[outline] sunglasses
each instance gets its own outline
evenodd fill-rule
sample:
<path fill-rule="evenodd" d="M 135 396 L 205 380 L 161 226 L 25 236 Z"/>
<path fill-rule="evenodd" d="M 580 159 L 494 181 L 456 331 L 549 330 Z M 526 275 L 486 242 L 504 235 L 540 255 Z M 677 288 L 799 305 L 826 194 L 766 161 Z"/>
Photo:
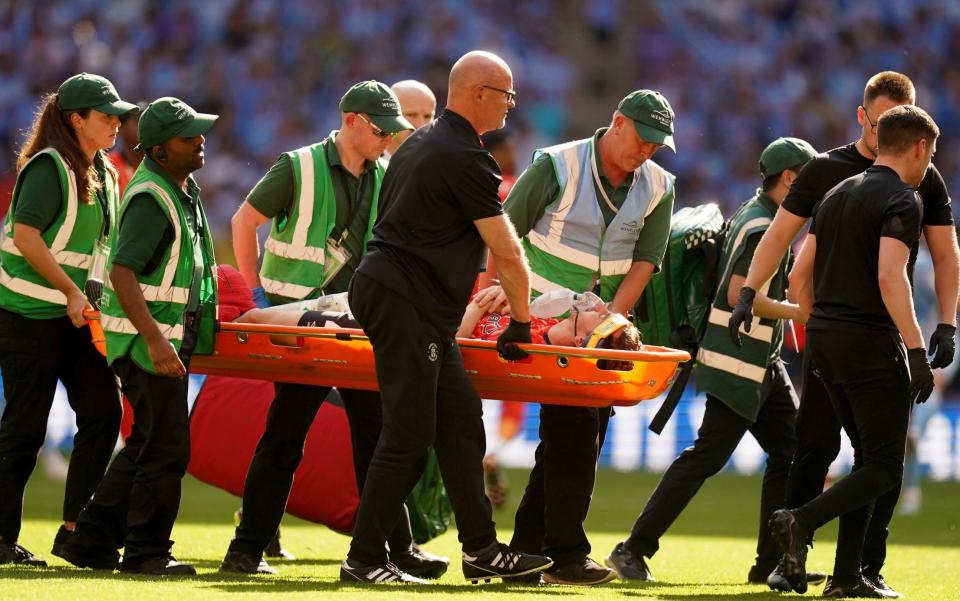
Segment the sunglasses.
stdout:
<path fill-rule="evenodd" d="M 372 133 L 377 137 L 382 139 L 396 136 L 396 133 L 387 132 L 376 125 L 368 119 L 365 115 L 361 113 L 357 113 L 358 117 L 363 121 L 370 126 Z"/>
<path fill-rule="evenodd" d="M 512 90 L 506 90 L 496 87 L 484 84 L 482 84 L 482 88 L 487 88 L 501 93 L 505 95 L 508 102 L 514 101 L 516 97 L 516 92 Z"/>

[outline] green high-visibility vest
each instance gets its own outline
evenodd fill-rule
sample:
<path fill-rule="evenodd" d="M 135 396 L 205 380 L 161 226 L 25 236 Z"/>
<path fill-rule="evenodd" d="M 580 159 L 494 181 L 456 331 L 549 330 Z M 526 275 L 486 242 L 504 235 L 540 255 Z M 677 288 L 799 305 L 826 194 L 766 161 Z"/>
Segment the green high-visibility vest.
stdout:
<path fill-rule="evenodd" d="M 720 282 L 697 357 L 697 390 L 708 392 L 721 400 L 733 410 L 751 421 L 755 421 L 760 409 L 760 391 L 767 367 L 779 358 L 783 336 L 783 320 L 755 317 L 749 333 L 741 326 L 740 334 L 743 345 L 738 348 L 730 338 L 727 326 L 732 309 L 727 299 L 727 291 L 734 266 L 746 248 L 749 237 L 765 231 L 769 226 L 777 210 L 777 204 L 759 189 L 756 196 L 742 206 L 730 221 L 730 228 L 725 241 L 719 266 Z M 775 300 L 784 300 L 787 283 L 787 269 L 790 253 L 789 249 L 773 277 L 757 292 Z"/>
<path fill-rule="evenodd" d="M 30 164 L 42 156 L 51 156 L 57 168 L 62 196 L 60 211 L 55 219 L 41 235 L 54 258 L 79 289 L 83 290 L 91 262 L 91 254 L 95 243 L 102 234 L 105 216 L 102 205 L 93 197 L 90 202 L 80 202 L 75 174 L 63 156 L 55 148 L 46 148 L 33 156 L 20 171 L 13 193 L 12 202 L 4 222 L 2 242 L 0 242 L 0 307 L 30 318 L 45 319 L 65 316 L 67 300 L 65 295 L 34 270 L 14 243 L 14 209 L 19 201 L 21 178 Z M 118 183 L 107 168 L 104 188 L 110 223 L 117 210 Z"/>
<path fill-rule="evenodd" d="M 325 278 L 325 265 L 327 261 L 327 243 L 335 224 L 336 204 L 330 171 L 323 143 L 317 143 L 287 153 L 294 175 L 296 200 L 289 215 L 284 219 L 274 217 L 269 236 L 264 245 L 264 256 L 260 272 L 261 284 L 272 300 L 292 301 L 316 298 L 322 294 L 321 286 Z M 379 194 L 385 171 L 384 161 L 378 160 L 375 167 L 372 203 L 363 242 L 364 253 L 373 233 L 373 226 L 376 219 Z M 328 143 L 334 143 L 336 132 L 331 132 Z"/>
<path fill-rule="evenodd" d="M 157 203 L 173 227 L 175 237 L 157 267 L 150 273 L 138 274 L 137 278 L 149 311 L 166 339 L 179 351 L 183 342 L 185 314 L 200 310 L 198 338 L 193 354 L 211 354 L 213 350 L 217 312 L 216 269 L 213 246 L 208 223 L 199 199 L 195 208 L 196 232 L 189 224 L 185 213 L 195 209 L 181 200 L 181 193 L 164 178 L 141 164 L 130 181 L 122 198 L 117 225 L 113 229 L 115 239 L 119 234 L 119 225 L 131 199 L 145 192 Z M 146 342 L 124 312 L 111 285 L 106 283 L 101 310 L 101 323 L 105 333 L 108 364 L 128 354 L 141 369 L 155 373 Z M 112 245 L 111 265 L 118 245 L 115 241 Z"/>

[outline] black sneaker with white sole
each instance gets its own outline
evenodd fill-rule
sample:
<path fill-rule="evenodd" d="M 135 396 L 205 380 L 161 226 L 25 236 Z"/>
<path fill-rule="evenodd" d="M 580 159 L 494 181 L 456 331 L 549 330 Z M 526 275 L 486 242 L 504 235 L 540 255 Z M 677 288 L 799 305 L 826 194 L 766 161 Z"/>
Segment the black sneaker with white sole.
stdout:
<path fill-rule="evenodd" d="M 515 550 L 506 544 L 497 542 L 474 556 L 464 551 L 462 558 L 462 568 L 465 579 L 476 585 L 480 581 L 489 582 L 494 578 L 508 579 L 541 572 L 551 567 L 554 562 L 548 557 L 524 553 Z"/>
<path fill-rule="evenodd" d="M 415 584 L 427 584 L 427 581 L 410 575 L 403 571 L 393 564 L 388 562 L 364 566 L 360 565 L 352 565 L 348 559 L 341 564 L 340 573 L 340 581 L 344 582 L 364 584 L 381 584 L 392 583 Z"/>

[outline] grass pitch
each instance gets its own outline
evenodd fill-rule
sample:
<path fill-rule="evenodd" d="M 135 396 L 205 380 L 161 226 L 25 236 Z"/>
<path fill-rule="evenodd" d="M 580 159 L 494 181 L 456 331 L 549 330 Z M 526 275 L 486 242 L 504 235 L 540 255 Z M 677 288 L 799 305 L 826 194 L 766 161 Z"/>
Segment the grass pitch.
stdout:
<path fill-rule="evenodd" d="M 585 598 L 598 601 L 609 599 L 693 600 L 700 601 L 739 599 L 758 601 L 783 598 L 762 586 L 745 584 L 746 574 L 754 558 L 760 479 L 723 474 L 710 480 L 664 539 L 650 566 L 658 582 L 638 584 L 620 581 L 592 588 L 495 584 L 474 586 L 464 582 L 459 566 L 459 547 L 453 531 L 426 545 L 427 550 L 453 558 L 451 570 L 438 583 L 424 587 L 380 586 L 375 588 L 340 585 L 337 574 L 348 547 L 348 538 L 316 525 L 287 517 L 282 528 L 284 545 L 299 558 L 293 561 L 272 562 L 282 573 L 273 577 L 220 575 L 216 570 L 232 534 L 232 515 L 240 500 L 188 477 L 185 481 L 180 517 L 173 533 L 177 558 L 197 564 L 199 574 L 196 578 L 163 580 L 79 570 L 48 554 L 58 524 L 63 484 L 46 480 L 37 472 L 28 487 L 25 520 L 20 543 L 48 560 L 49 569 L 31 569 L 0 566 L 0 600 L 51 601 L 81 600 L 85 601 L 174 599 L 178 601 L 241 599 L 423 599 L 433 595 L 453 598 L 495 600 Z M 926 483 L 923 513 L 916 517 L 894 517 L 888 563 L 883 575 L 911 601 L 960 599 L 960 483 Z M 628 531 L 656 483 L 658 475 L 601 470 L 587 527 L 594 549 L 592 556 L 601 561 Z M 509 540 L 513 516 L 527 473 L 510 470 L 510 504 L 496 514 L 501 540 Z M 831 570 L 836 530 L 832 524 L 822 530 L 808 560 L 811 569 Z M 806 597 L 820 596 L 820 587 L 809 590 Z"/>

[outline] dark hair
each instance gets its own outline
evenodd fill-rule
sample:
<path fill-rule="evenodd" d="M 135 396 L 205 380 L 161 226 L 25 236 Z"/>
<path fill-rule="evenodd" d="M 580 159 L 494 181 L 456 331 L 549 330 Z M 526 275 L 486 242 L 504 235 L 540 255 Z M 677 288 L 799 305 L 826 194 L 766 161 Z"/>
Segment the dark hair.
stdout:
<path fill-rule="evenodd" d="M 878 139 L 878 145 L 881 153 L 899 154 L 905 152 L 920 139 L 924 139 L 931 143 L 939 137 L 940 133 L 938 126 L 926 111 L 913 105 L 900 105 L 885 112 L 880 116 L 877 129 Z"/>
<path fill-rule="evenodd" d="M 20 171 L 32 157 L 47 147 L 55 148 L 63 157 L 75 175 L 79 202 L 92 203 L 92 193 L 100 188 L 101 184 L 98 180 L 94 166 L 94 161 L 89 160 L 81 148 L 75 131 L 70 122 L 70 114 L 76 113 L 83 118 L 87 117 L 91 109 L 87 108 L 71 111 L 62 111 L 59 107 L 59 96 L 56 92 L 45 96 L 41 107 L 36 114 L 26 140 L 20 151 L 17 161 L 17 170 Z M 106 168 L 115 175 L 115 172 L 103 151 L 97 151 Z"/>
<path fill-rule="evenodd" d="M 789 170 L 799 172 L 805 163 L 799 163 L 799 164 L 788 167 L 777 173 L 769 175 L 763 179 L 762 188 L 763 192 L 768 192 L 778 184 L 781 175 L 784 171 Z"/>
<path fill-rule="evenodd" d="M 915 88 L 910 78 L 901 73 L 890 71 L 883 71 L 872 76 L 865 86 L 862 105 L 867 106 L 877 98 L 881 96 L 885 96 L 895 103 L 902 103 L 913 104 L 915 100 Z"/>
<path fill-rule="evenodd" d="M 641 349 L 640 335 L 638 329 L 631 324 L 620 329 L 599 341 L 597 348 L 604 348 L 618 350 L 637 351 Z M 629 361 L 621 361 L 606 359 L 602 359 L 597 362 L 598 369 L 620 371 L 629 371 L 633 369 L 633 362 Z"/>
<path fill-rule="evenodd" d="M 486 150 L 491 153 L 500 146 L 512 140 L 513 136 L 512 132 L 505 128 L 484 133 L 481 137 L 482 142 Z"/>

